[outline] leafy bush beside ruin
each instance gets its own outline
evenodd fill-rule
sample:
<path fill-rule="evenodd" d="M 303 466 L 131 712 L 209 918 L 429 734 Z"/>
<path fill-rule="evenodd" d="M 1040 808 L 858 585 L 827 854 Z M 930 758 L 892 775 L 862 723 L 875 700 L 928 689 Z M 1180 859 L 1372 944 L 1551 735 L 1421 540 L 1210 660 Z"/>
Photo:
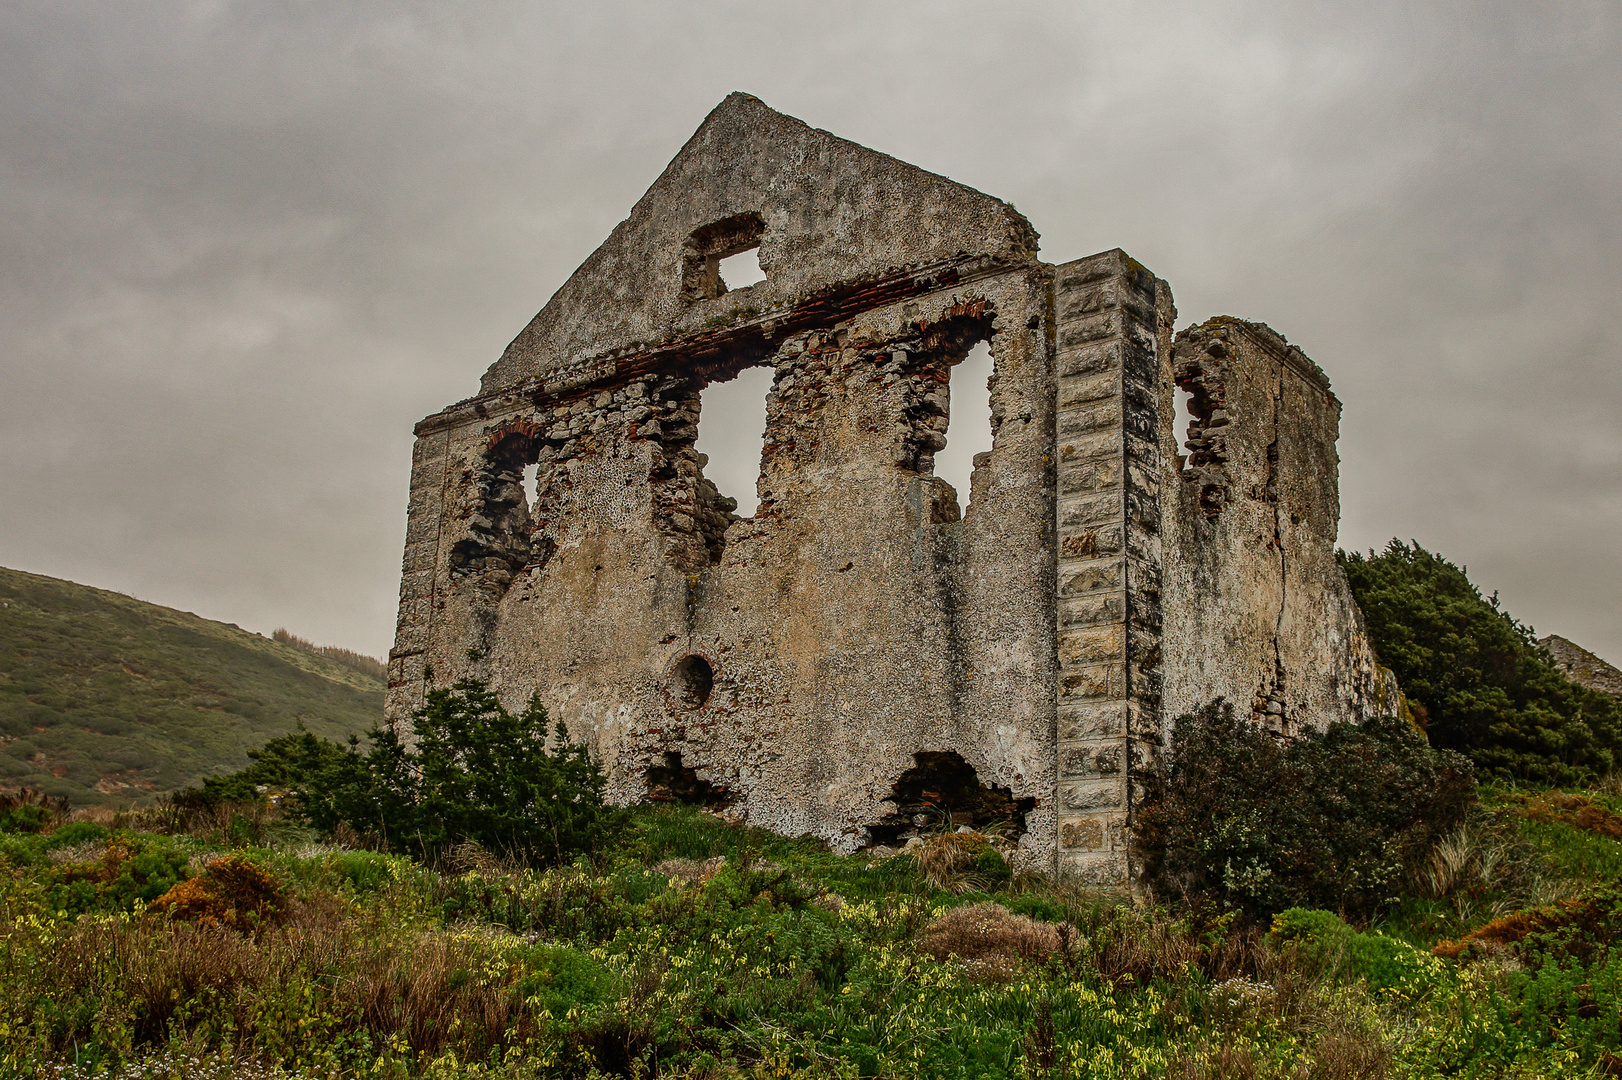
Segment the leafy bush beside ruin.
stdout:
<path fill-rule="evenodd" d="M 1153 784 L 1140 824 L 1139 843 L 1149 879 L 1162 896 L 1234 908 L 1260 918 L 1293 907 L 1326 909 L 1363 920 L 1395 902 L 1431 854 L 1438 840 L 1460 824 L 1476 798 L 1471 762 L 1455 753 L 1435 750 L 1405 721 L 1389 718 L 1308 731 L 1296 739 L 1279 740 L 1220 700 L 1175 720 L 1166 775 Z"/>
<path fill-rule="evenodd" d="M 412 718 L 414 741 L 405 741 L 393 728 L 372 728 L 365 748 L 354 738 L 347 748 L 302 730 L 273 740 L 253 753 L 249 768 L 176 795 L 173 805 L 190 812 L 238 801 L 258 801 L 266 789 L 281 789 L 291 798 L 289 810 L 329 837 L 342 828 L 389 850 L 438 861 L 457 846 L 471 842 L 488 851 L 530 862 L 554 865 L 601 846 L 615 834 L 623 815 L 603 802 L 607 777 L 581 744 L 570 743 L 561 722 L 552 733 L 553 748 L 548 749 L 548 712 L 535 698 L 517 715 L 508 711 L 482 681 L 464 679 L 451 687 L 433 690 Z"/>

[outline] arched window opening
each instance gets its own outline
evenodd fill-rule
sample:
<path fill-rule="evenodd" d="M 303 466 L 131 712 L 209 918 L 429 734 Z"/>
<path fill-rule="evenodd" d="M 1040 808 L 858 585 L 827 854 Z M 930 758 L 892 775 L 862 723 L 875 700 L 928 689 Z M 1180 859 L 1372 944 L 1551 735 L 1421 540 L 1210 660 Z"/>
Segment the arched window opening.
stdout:
<path fill-rule="evenodd" d="M 951 368 L 948 395 L 949 408 L 945 447 L 934 454 L 934 474 L 952 485 L 965 512 L 970 507 L 972 494 L 972 477 L 977 457 L 990 452 L 992 445 L 991 409 L 989 383 L 994 368 L 989 342 L 981 341 L 974 345 L 965 358 Z"/>
<path fill-rule="evenodd" d="M 709 481 L 720 495 L 722 508 L 731 503 L 729 511 L 741 517 L 753 517 L 758 505 L 757 484 L 761 469 L 762 448 L 766 424 L 766 400 L 773 383 L 773 369 L 765 366 L 745 369 L 730 381 L 713 383 L 702 392 L 698 434 L 695 446 L 699 453 L 703 478 Z"/>

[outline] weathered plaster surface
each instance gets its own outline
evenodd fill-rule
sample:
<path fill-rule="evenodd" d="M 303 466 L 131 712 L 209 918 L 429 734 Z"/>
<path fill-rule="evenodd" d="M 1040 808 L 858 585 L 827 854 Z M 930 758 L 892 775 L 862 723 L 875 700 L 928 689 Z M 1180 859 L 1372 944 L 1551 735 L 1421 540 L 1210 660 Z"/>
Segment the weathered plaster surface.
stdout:
<path fill-rule="evenodd" d="M 1220 695 L 1281 736 L 1390 708 L 1392 695 L 1376 665 L 1359 613 L 1333 555 L 1339 515 L 1337 439 L 1340 407 L 1319 367 L 1267 326 L 1221 316 L 1177 334 L 1170 379 L 1191 394 L 1192 429 L 1184 442 L 1186 464 L 1166 470 L 1168 494 L 1163 520 L 1166 542 L 1163 651 L 1166 676 L 1165 717 L 1174 718 Z"/>
<path fill-rule="evenodd" d="M 1142 774 L 1157 767 L 1166 719 L 1219 693 L 1249 705 L 1274 729 L 1356 716 L 1367 704 L 1374 665 L 1334 559 L 1337 404 L 1317 368 L 1262 326 L 1216 319 L 1173 340 L 1170 288 L 1119 250 L 1053 267 L 1036 259 L 1036 232 L 1008 204 L 777 114 L 752 97 L 732 94 L 708 119 L 604 245 L 583 264 L 486 374 L 479 394 L 418 424 L 397 642 L 391 654 L 389 718 L 402 722 L 430 687 L 477 675 L 517 706 L 533 691 L 608 767 L 613 798 L 634 802 L 675 755 L 756 824 L 854 849 L 870 841 L 868 827 L 896 813 L 892 785 L 924 755 L 953 752 L 1028 811 L 1022 845 L 1031 861 L 1104 886 L 1128 883 L 1127 845 Z M 744 519 L 705 477 L 695 446 L 703 387 L 756 365 L 772 370 L 754 516 Z M 950 438 L 949 370 L 981 339 L 992 346 L 992 451 L 977 458 L 969 493 L 933 476 L 933 456 Z M 1170 421 L 1173 376 L 1226 403 L 1221 415 L 1207 408 L 1198 464 L 1181 472 Z M 757 244 L 766 282 L 726 292 L 715 272 L 718 259 Z"/>

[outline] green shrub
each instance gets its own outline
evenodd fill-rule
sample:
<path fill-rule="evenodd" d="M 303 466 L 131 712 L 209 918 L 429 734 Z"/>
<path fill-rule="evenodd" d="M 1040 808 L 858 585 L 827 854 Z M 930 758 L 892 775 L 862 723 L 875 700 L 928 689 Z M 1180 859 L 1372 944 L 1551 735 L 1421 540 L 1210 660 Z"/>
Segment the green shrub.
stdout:
<path fill-rule="evenodd" d="M 1381 717 L 1360 725 L 1341 723 L 1288 740 L 1279 740 L 1219 700 L 1175 721 L 1168 771 L 1151 783 L 1137 837 L 1149 882 L 1161 893 L 1238 909 L 1262 917 L 1289 907 L 1325 908 L 1363 919 L 1394 902 L 1440 838 L 1456 827 L 1476 800 L 1470 761 L 1452 752 L 1432 750 L 1407 721 Z"/>
<path fill-rule="evenodd" d="M 1622 759 L 1622 705 L 1607 695 L 1579 686 L 1556 669 L 1536 642 L 1532 631 L 1499 606 L 1496 594 L 1484 599 L 1462 569 L 1436 554 L 1393 540 L 1382 554 L 1341 554 L 1340 559 L 1381 662 L 1392 670 L 1434 745 L 1467 754 L 1483 772 L 1512 779 L 1557 785 L 1576 784 L 1610 772 Z"/>
<path fill-rule="evenodd" d="M 373 728 L 364 754 L 357 739 L 346 748 L 303 731 L 267 743 L 247 770 L 212 782 L 176 801 L 214 807 L 268 785 L 285 786 L 293 795 L 288 811 L 329 834 L 342 824 L 396 852 L 436 861 L 453 847 L 471 841 L 493 853 L 551 865 L 600 849 L 623 825 L 623 813 L 604 804 L 606 777 L 583 745 L 569 743 L 561 722 L 555 729 L 556 750 L 547 750 L 548 713 L 535 697 L 520 714 L 510 714 L 482 681 L 464 680 L 447 689 L 434 690 L 412 719 L 415 745 L 408 745 L 393 728 Z"/>
<path fill-rule="evenodd" d="M 75 846 L 80 844 L 110 839 L 112 833 L 107 828 L 97 823 L 86 821 L 78 821 L 68 823 L 48 834 L 41 844 L 41 850 L 50 851 Z"/>
<path fill-rule="evenodd" d="M 1050 897 L 1035 893 L 1028 893 L 1010 897 L 1004 897 L 1000 900 L 1010 911 L 1039 921 L 1059 923 L 1065 921 L 1067 914 L 1064 906 Z"/>
<path fill-rule="evenodd" d="M 622 990 L 623 979 L 577 950 L 561 946 L 538 944 L 511 958 L 511 962 L 521 965 L 525 973 L 514 986 L 515 992 L 531 1010 L 549 1012 L 555 1017 L 562 1018 L 572 1009 L 612 1002 Z"/>
<path fill-rule="evenodd" d="M 226 776 L 205 778 L 201 787 L 177 792 L 171 798 L 171 804 L 182 811 L 217 807 L 232 803 L 255 803 L 264 801 L 264 790 L 286 791 L 297 788 L 306 781 L 347 764 L 345 747 L 315 735 L 300 724 L 295 732 L 269 740 L 257 750 L 247 752 L 251 763 L 247 768 Z"/>
<path fill-rule="evenodd" d="M 44 831 L 55 821 L 65 816 L 68 810 L 68 802 L 65 798 L 59 799 L 27 787 L 14 790 L 0 790 L 0 833 L 38 833 Z"/>
<path fill-rule="evenodd" d="M 1405 942 L 1379 933 L 1358 932 L 1333 912 L 1312 909 L 1290 908 L 1274 916 L 1270 934 L 1275 941 L 1295 944 L 1304 959 L 1321 970 L 1341 967 L 1376 991 L 1398 991 L 1411 998 L 1433 985 L 1441 970 L 1438 960 Z"/>
<path fill-rule="evenodd" d="M 150 903 L 189 876 L 189 858 L 167 837 L 145 834 L 118 833 L 99 858 L 90 862 L 68 864 L 53 871 L 47 899 L 52 908 L 71 914 L 88 911 L 131 910 L 137 901 Z"/>
<path fill-rule="evenodd" d="M 509 713 L 482 682 L 465 679 L 449 689 L 434 690 L 412 719 L 417 746 L 408 750 L 389 731 L 373 730 L 373 750 L 367 761 L 374 783 L 374 799 L 380 812 L 395 808 L 402 816 L 393 831 L 383 830 L 394 849 L 439 854 L 470 839 L 490 851 L 555 865 L 597 849 L 621 827 L 622 815 L 604 804 L 606 776 L 582 744 L 569 743 L 562 723 L 555 726 L 556 752 L 546 749 L 549 715 L 535 696 L 520 714 Z"/>
<path fill-rule="evenodd" d="M 369 851 L 344 851 L 334 853 L 325 859 L 323 868 L 359 892 L 380 892 L 394 880 L 397 857 Z"/>

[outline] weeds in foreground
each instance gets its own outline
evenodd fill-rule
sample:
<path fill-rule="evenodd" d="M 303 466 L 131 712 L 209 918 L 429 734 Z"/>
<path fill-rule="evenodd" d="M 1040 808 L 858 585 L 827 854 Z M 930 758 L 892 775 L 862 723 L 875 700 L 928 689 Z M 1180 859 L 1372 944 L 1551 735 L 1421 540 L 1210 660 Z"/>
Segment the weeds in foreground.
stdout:
<path fill-rule="evenodd" d="M 0 893 L 0 1072 L 35 1077 L 549 1076 L 1318 1077 L 1581 1075 L 1610 1061 L 1616 1024 L 1602 995 L 1619 992 L 1598 923 L 1582 933 L 1597 949 L 1549 961 L 1553 943 L 1460 964 L 1321 911 L 1297 911 L 1268 930 L 1220 909 L 1158 911 L 1021 873 L 978 893 L 960 877 L 934 888 L 911 856 L 839 858 L 814 843 L 729 825 L 694 810 L 640 810 L 622 848 L 547 871 L 525 868 L 470 847 L 450 852 L 437 871 L 392 855 L 334 848 L 293 832 L 227 853 L 192 839 L 66 825 L 59 850 L 85 855 L 83 862 L 51 859 L 52 833 L 15 838 Z M 101 881 L 71 910 L 59 905 L 61 880 L 115 847 L 150 853 L 183 877 L 153 901 Z M 1483 862 L 1477 850 L 1449 880 L 1465 883 Z"/>

